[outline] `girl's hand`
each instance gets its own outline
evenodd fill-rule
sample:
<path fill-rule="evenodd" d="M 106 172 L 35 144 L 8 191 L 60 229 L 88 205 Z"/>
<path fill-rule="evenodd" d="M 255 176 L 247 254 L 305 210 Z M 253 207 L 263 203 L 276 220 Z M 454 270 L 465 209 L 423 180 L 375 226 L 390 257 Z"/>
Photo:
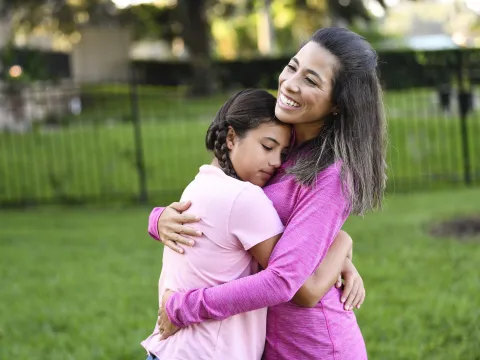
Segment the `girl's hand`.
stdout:
<path fill-rule="evenodd" d="M 170 290 L 166 290 L 163 296 L 162 301 L 162 307 L 160 308 L 158 313 L 159 317 L 157 321 L 159 326 L 160 336 L 160 340 L 164 340 L 176 333 L 180 328 L 171 323 L 167 315 L 165 307 L 168 300 L 174 293 Z"/>
<path fill-rule="evenodd" d="M 341 301 L 344 305 L 344 309 L 348 311 L 355 308 L 359 309 L 365 300 L 366 294 L 362 277 L 360 275 L 355 267 L 348 257 L 345 261 L 344 267 L 341 274 L 344 280 L 344 286 Z M 336 286 L 339 287 L 337 282 Z"/>
<path fill-rule="evenodd" d="M 201 236 L 203 233 L 183 224 L 188 223 L 192 223 L 200 221 L 200 218 L 191 214 L 181 214 L 191 206 L 191 201 L 185 202 L 175 202 L 171 204 L 164 210 L 159 219 L 157 226 L 160 239 L 164 245 L 179 253 L 184 253 L 184 249 L 177 244 L 181 244 L 189 246 L 193 246 L 194 244 L 193 240 L 185 238 L 181 234 L 192 236 Z"/>
<path fill-rule="evenodd" d="M 347 254 L 347 260 L 349 259 L 353 264 L 353 246 L 351 246 L 350 249 Z M 342 274 L 339 274 L 337 281 L 335 284 L 336 289 L 337 288 L 340 288 L 342 285 Z M 349 236 L 346 232 L 345 234 L 348 236 Z M 342 229 L 341 232 L 343 232 Z"/>

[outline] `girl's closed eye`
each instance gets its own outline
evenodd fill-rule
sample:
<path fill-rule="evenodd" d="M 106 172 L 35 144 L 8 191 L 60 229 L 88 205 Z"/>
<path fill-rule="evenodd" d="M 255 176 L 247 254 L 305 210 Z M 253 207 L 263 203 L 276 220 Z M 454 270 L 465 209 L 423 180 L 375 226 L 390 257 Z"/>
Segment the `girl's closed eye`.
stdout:
<path fill-rule="evenodd" d="M 263 144 L 262 143 L 262 147 L 267 151 L 271 151 L 274 149 L 272 148 L 267 146 Z"/>
<path fill-rule="evenodd" d="M 305 80 L 312 86 L 317 86 L 316 82 L 310 78 L 306 77 Z"/>
<path fill-rule="evenodd" d="M 293 65 L 289 64 L 288 63 L 287 67 L 289 70 L 293 71 L 297 70 L 296 69 Z"/>

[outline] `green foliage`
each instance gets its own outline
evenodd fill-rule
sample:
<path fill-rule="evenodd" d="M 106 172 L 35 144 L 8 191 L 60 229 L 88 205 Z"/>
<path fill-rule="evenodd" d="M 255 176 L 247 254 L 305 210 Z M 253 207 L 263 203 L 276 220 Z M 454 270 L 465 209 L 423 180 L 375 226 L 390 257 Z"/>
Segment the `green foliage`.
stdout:
<path fill-rule="evenodd" d="M 131 24 L 136 39 L 156 39 L 161 38 L 171 42 L 176 37 L 181 36 L 183 26 L 182 25 L 174 8 L 168 7 L 160 7 L 150 4 L 143 4 L 141 5 L 128 7 L 120 11 L 119 15 L 125 23 Z"/>

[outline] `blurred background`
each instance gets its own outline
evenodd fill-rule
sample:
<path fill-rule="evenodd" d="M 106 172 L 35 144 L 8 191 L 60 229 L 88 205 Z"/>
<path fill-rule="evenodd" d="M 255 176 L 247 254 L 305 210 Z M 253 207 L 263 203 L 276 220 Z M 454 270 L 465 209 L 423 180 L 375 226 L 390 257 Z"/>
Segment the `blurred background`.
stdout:
<path fill-rule="evenodd" d="M 480 152 L 480 0 L 0 0 L 0 359 L 142 359 L 145 355 L 139 344 L 153 329 L 157 311 L 157 281 L 161 266 L 162 246 L 147 237 L 146 227 L 150 208 L 176 201 L 201 166 L 212 158 L 204 149 L 204 135 L 219 106 L 235 91 L 247 87 L 267 88 L 276 94 L 278 75 L 298 48 L 318 27 L 343 26 L 363 35 L 377 49 L 389 126 L 388 189 L 383 211 L 347 221 L 345 228 L 354 238 L 355 262 L 365 281 L 368 297 L 357 315 L 371 359 L 480 359 L 480 270 Z"/>

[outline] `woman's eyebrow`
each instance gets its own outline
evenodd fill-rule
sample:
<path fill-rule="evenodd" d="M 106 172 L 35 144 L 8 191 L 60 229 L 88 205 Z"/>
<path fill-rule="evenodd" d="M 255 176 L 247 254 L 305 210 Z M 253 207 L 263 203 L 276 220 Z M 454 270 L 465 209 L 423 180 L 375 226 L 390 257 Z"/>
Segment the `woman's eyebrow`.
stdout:
<path fill-rule="evenodd" d="M 315 71 L 311 69 L 307 69 L 306 71 L 311 74 L 315 76 L 323 83 L 324 83 L 324 81 L 322 77 Z M 291 60 L 295 62 L 299 67 L 300 65 L 300 63 L 297 58 L 293 57 Z"/>

